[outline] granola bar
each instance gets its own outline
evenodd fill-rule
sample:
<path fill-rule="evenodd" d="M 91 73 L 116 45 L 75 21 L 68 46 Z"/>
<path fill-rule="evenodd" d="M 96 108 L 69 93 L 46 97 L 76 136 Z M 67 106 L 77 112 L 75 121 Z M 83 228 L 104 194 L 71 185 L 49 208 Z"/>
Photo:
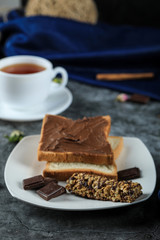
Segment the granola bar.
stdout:
<path fill-rule="evenodd" d="M 142 193 L 142 186 L 138 183 L 130 181 L 121 181 L 111 180 L 101 176 L 88 174 L 80 173 L 74 173 L 67 181 L 66 189 L 70 192 L 76 195 L 87 198 L 99 200 L 118 202 L 125 202 L 130 203 L 136 200 Z"/>

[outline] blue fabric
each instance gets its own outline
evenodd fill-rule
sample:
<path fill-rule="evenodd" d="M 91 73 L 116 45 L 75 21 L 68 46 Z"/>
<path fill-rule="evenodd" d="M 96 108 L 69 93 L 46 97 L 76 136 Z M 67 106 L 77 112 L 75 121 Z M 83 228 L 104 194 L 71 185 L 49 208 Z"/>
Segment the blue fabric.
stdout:
<path fill-rule="evenodd" d="M 2 23 L 0 25 L 0 30 L 2 34 L 2 38 L 1 45 L 4 56 L 21 55 L 27 54 L 41 56 L 53 61 L 54 65 L 62 65 L 67 69 L 70 79 L 76 80 L 80 82 L 109 88 L 123 92 L 144 94 L 160 101 L 160 29 L 128 26 L 113 26 L 106 24 L 99 23 L 96 25 L 92 25 L 64 19 L 44 16 L 26 17 L 22 17 L 22 15 L 14 11 L 10 13 L 8 22 Z M 142 72 L 149 72 L 151 71 L 155 73 L 155 79 L 132 80 L 122 81 L 121 82 L 99 81 L 95 79 L 96 73 L 112 73 L 131 72 L 135 73 Z"/>

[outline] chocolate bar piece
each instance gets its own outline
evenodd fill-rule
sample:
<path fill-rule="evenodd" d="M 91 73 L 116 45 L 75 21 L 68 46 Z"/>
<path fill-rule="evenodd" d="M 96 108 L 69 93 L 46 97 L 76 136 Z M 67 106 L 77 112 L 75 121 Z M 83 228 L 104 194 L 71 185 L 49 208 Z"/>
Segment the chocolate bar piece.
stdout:
<path fill-rule="evenodd" d="M 23 188 L 26 190 L 30 190 L 39 188 L 43 186 L 44 186 L 45 182 L 44 183 L 44 179 L 42 175 L 39 175 L 29 178 L 23 180 Z"/>
<path fill-rule="evenodd" d="M 53 198 L 55 198 L 65 193 L 66 191 L 66 189 L 64 187 L 57 184 L 52 181 L 53 182 L 48 183 L 47 185 L 36 191 L 39 195 L 41 197 L 45 200 L 47 201 Z"/>
<path fill-rule="evenodd" d="M 128 180 L 138 178 L 140 177 L 140 169 L 136 167 L 127 169 L 119 171 L 118 172 L 118 179 L 119 181 L 124 180 Z"/>
<path fill-rule="evenodd" d="M 150 98 L 147 96 L 142 95 L 138 94 L 133 94 L 133 96 L 132 94 L 128 100 L 129 101 L 134 102 L 141 103 L 145 104 L 149 102 Z"/>
<path fill-rule="evenodd" d="M 54 178 L 48 177 L 44 177 L 44 185 L 46 185 L 51 182 L 58 183 L 58 181 Z"/>

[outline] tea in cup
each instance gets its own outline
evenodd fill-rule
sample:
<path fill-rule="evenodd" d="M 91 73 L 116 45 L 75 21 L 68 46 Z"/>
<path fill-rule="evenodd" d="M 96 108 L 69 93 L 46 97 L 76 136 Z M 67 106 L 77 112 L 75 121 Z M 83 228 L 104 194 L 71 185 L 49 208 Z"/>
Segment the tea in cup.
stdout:
<path fill-rule="evenodd" d="M 35 105 L 43 103 L 48 96 L 51 88 L 52 88 L 53 94 L 60 89 L 64 88 L 67 84 L 68 80 L 68 75 L 66 70 L 62 67 L 53 67 L 52 63 L 48 60 L 44 58 L 35 56 L 23 55 L 13 56 L 4 58 L 0 60 L 0 102 L 11 108 L 16 109 L 24 109 L 32 107 Z M 61 75 L 62 79 L 61 83 L 56 83 L 51 80 L 59 74 Z"/>

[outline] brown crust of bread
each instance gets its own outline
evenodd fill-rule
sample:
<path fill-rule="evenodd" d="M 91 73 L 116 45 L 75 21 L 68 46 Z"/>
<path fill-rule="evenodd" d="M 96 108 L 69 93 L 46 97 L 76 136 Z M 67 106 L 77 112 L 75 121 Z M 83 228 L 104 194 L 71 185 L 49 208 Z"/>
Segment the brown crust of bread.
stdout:
<path fill-rule="evenodd" d="M 113 153 L 106 155 L 91 154 L 83 153 L 75 153 L 71 152 L 63 153 L 59 153 L 47 152 L 47 153 L 43 151 L 38 151 L 38 159 L 39 161 L 56 162 L 74 162 L 89 163 L 103 165 L 111 165 L 113 162 L 114 156 L 113 158 Z"/>
<path fill-rule="evenodd" d="M 43 120 L 41 131 L 40 144 L 39 142 L 38 151 L 38 159 L 39 161 L 56 162 L 76 162 L 89 163 L 103 165 L 111 165 L 114 161 L 113 151 L 111 149 L 111 153 L 109 154 L 103 155 L 105 154 L 92 154 L 84 153 L 78 152 L 80 153 L 66 152 L 61 152 L 63 153 L 48 151 L 42 151 L 41 148 L 42 143 L 43 139 L 43 135 L 45 130 L 45 126 L 46 120 L 48 115 L 46 115 Z M 109 115 L 105 116 L 103 116 L 108 122 L 108 124 L 105 129 L 106 140 L 106 142 L 110 131 L 111 125 L 111 119 Z M 65 117 L 59 116 L 61 118 L 65 119 Z"/>
<path fill-rule="evenodd" d="M 51 170 L 49 167 L 49 163 L 47 163 L 45 169 L 43 171 L 43 176 L 46 177 L 52 177 L 58 180 L 59 181 L 66 181 L 74 173 L 84 173 L 93 174 L 101 176 L 104 176 L 110 179 L 114 179 L 117 180 L 117 168 L 116 164 L 112 164 L 114 165 L 114 171 L 113 169 L 112 173 L 107 173 L 99 171 L 98 171 L 91 169 L 65 169 Z"/>

